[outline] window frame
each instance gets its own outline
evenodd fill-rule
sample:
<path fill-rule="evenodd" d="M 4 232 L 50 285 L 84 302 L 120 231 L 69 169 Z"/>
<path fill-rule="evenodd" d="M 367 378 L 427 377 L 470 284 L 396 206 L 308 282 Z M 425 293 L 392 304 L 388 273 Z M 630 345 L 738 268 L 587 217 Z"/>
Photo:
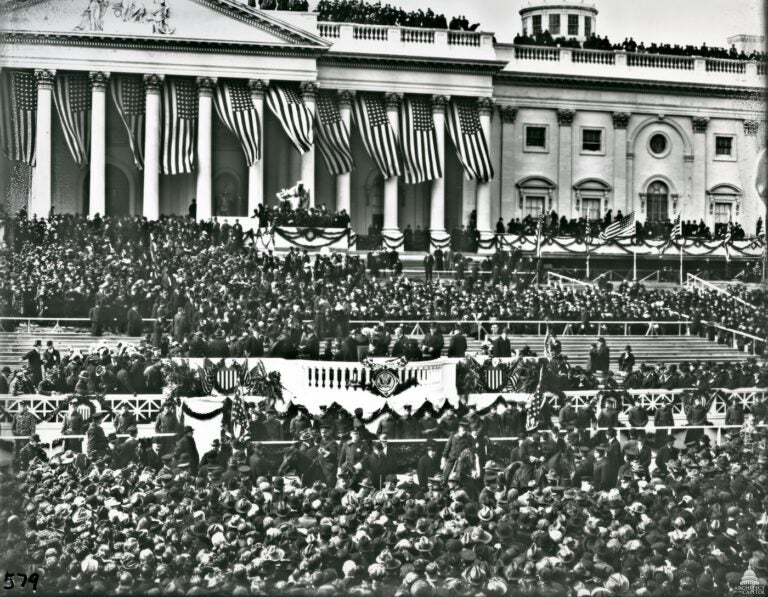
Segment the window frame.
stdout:
<path fill-rule="evenodd" d="M 588 39 L 593 32 L 592 24 L 593 25 L 591 16 L 585 15 L 584 18 L 584 37 Z"/>
<path fill-rule="evenodd" d="M 713 136 L 713 157 L 714 161 L 737 161 L 736 149 L 736 145 L 735 141 L 736 137 L 734 134 L 726 133 L 715 133 Z M 717 142 L 718 138 L 725 138 L 730 139 L 730 144 L 731 154 L 717 154 Z"/>
<path fill-rule="evenodd" d="M 579 23 L 580 19 L 578 14 L 568 14 L 567 27 L 567 37 L 579 37 Z M 576 29 L 575 33 L 571 33 L 571 25 L 575 23 L 575 29 Z"/>
<path fill-rule="evenodd" d="M 657 130 L 650 133 L 647 140 L 647 149 L 649 154 L 653 157 L 657 159 L 662 159 L 667 157 L 671 152 L 672 148 L 672 144 L 671 140 L 669 136 L 665 131 Z M 666 146 L 663 152 L 657 153 L 652 150 L 651 145 L 651 141 L 656 135 L 660 135 L 665 138 L 666 142 Z"/>
<path fill-rule="evenodd" d="M 523 190 L 523 200 L 522 219 L 530 215 L 535 219 L 542 213 L 547 214 L 547 193 L 537 194 L 535 190 L 529 193 Z M 533 200 L 537 201 L 541 200 L 541 210 L 534 213 L 529 213 L 529 207 L 528 203 Z"/>
<path fill-rule="evenodd" d="M 552 13 L 548 15 L 548 29 L 550 33 L 553 37 L 560 35 L 561 27 L 561 15 L 557 13 Z M 557 22 L 555 29 L 554 25 L 553 27 L 555 18 Z"/>
<path fill-rule="evenodd" d="M 581 148 L 580 153 L 583 155 L 605 155 L 606 151 L 605 147 L 606 145 L 606 131 L 605 127 L 600 127 L 586 126 L 580 128 L 581 134 Z M 585 149 L 584 144 L 584 134 L 589 131 L 599 132 L 600 136 L 600 147 L 596 150 Z"/>
<path fill-rule="evenodd" d="M 549 153 L 549 124 L 545 124 L 525 123 L 523 126 L 523 151 L 533 153 Z M 544 129 L 544 147 L 528 145 L 528 128 L 540 128 Z"/>
<path fill-rule="evenodd" d="M 532 15 L 531 20 L 531 30 L 533 35 L 543 32 L 543 20 L 542 15 Z M 538 21 L 538 32 L 537 29 L 537 19 Z"/>

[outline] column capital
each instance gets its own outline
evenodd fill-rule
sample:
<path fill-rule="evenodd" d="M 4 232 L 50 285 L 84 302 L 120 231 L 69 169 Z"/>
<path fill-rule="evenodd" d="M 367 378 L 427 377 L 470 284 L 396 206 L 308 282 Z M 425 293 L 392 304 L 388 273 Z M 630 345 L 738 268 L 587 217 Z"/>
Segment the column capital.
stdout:
<path fill-rule="evenodd" d="M 706 133 L 707 128 L 709 120 L 708 118 L 700 117 L 693 117 L 692 119 L 693 129 L 694 133 Z"/>
<path fill-rule="evenodd" d="M 403 95 L 396 93 L 389 92 L 391 93 L 385 93 L 384 98 L 387 111 L 398 110 Z"/>
<path fill-rule="evenodd" d="M 37 82 L 38 88 L 47 89 L 52 89 L 54 82 L 55 70 L 39 69 L 34 70 L 34 75 Z"/>
<path fill-rule="evenodd" d="M 622 112 L 614 112 L 612 115 L 613 125 L 614 129 L 627 129 L 631 114 Z"/>
<path fill-rule="evenodd" d="M 339 108 L 351 108 L 355 95 L 354 91 L 346 90 L 341 90 L 337 92 Z"/>
<path fill-rule="evenodd" d="M 268 81 L 260 79 L 252 79 L 248 81 L 248 85 L 252 96 L 263 98 L 267 90 L 268 86 Z"/>
<path fill-rule="evenodd" d="M 105 91 L 110 74 L 106 72 L 97 71 L 93 71 L 89 73 L 89 78 L 91 83 L 91 87 L 93 91 Z"/>
<path fill-rule="evenodd" d="M 318 90 L 317 82 L 311 81 L 305 81 L 300 84 L 300 88 L 303 99 L 308 100 L 315 101 Z"/>
<path fill-rule="evenodd" d="M 493 114 L 493 109 L 495 104 L 492 98 L 484 97 L 478 99 L 478 107 L 480 115 L 484 115 L 489 116 Z"/>
<path fill-rule="evenodd" d="M 433 95 L 431 98 L 431 102 L 433 114 L 436 113 L 445 114 L 446 112 L 447 106 L 449 99 L 447 96 L 439 95 Z"/>
<path fill-rule="evenodd" d="M 197 77 L 196 82 L 199 96 L 208 97 L 212 97 L 214 88 L 216 82 L 216 78 L 206 77 Z"/>
<path fill-rule="evenodd" d="M 513 106 L 501 106 L 500 111 L 501 119 L 503 123 L 514 124 L 518 113 L 518 108 Z"/>
<path fill-rule="evenodd" d="M 557 109 L 557 118 L 559 126 L 567 127 L 571 126 L 576 113 L 575 110 L 569 109 Z"/>
<path fill-rule="evenodd" d="M 144 75 L 144 84 L 146 93 L 155 93 L 159 94 L 161 90 L 163 81 L 163 76 L 155 74 L 150 74 L 148 75 Z"/>
<path fill-rule="evenodd" d="M 757 136 L 760 126 L 760 122 L 756 120 L 745 120 L 743 123 L 745 135 L 752 136 Z"/>

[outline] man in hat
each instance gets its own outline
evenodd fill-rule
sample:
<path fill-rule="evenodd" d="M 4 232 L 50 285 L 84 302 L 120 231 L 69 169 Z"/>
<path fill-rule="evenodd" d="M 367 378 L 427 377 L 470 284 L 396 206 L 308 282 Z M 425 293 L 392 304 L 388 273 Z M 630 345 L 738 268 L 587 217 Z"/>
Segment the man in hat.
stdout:
<path fill-rule="evenodd" d="M 176 452 L 182 455 L 186 454 L 190 465 L 190 469 L 193 475 L 197 474 L 199 462 L 199 456 L 194 437 L 194 429 L 190 426 L 184 426 L 183 434 L 176 444 Z"/>
<path fill-rule="evenodd" d="M 167 401 L 161 412 L 158 414 L 155 425 L 155 432 L 164 434 L 169 433 L 178 434 L 180 426 L 173 404 Z M 174 437 L 168 436 L 162 438 L 162 451 L 161 456 L 173 450 L 175 442 Z"/>
<path fill-rule="evenodd" d="M 77 407 L 76 403 L 73 402 L 70 406 L 64 420 L 62 428 L 62 435 L 85 435 L 87 431 L 87 424 Z M 64 444 L 65 450 L 70 450 L 77 453 L 82 452 L 83 440 L 75 439 L 72 440 L 65 440 Z"/>
<path fill-rule="evenodd" d="M 664 474 L 667 470 L 667 464 L 672 461 L 676 460 L 678 456 L 678 450 L 674 447 L 675 439 L 672 434 L 666 436 L 664 445 L 658 450 L 655 461 L 657 468 Z"/>
<path fill-rule="evenodd" d="M 109 444 L 105 433 L 100 424 L 106 413 L 102 411 L 93 415 L 86 434 L 87 448 L 87 455 L 90 460 L 94 461 L 106 455 L 109 451 Z"/>
<path fill-rule="evenodd" d="M 159 471 L 162 467 L 163 464 L 160 453 L 161 449 L 161 444 L 158 439 L 154 439 L 146 449 L 142 453 L 142 464 L 155 472 Z"/>
<path fill-rule="evenodd" d="M 441 465 L 443 473 L 443 483 L 447 481 L 458 459 L 464 450 L 472 447 L 473 440 L 468 433 L 469 423 L 462 419 L 459 423 L 457 431 L 450 436 L 442 452 Z"/>
<path fill-rule="evenodd" d="M 333 428 L 330 422 L 323 422 L 320 428 L 320 438 L 318 448 L 318 458 L 323 474 L 325 482 L 328 487 L 334 487 L 336 483 L 336 469 L 339 458 L 339 446 L 333 436 Z"/>
<path fill-rule="evenodd" d="M 113 460 L 115 464 L 115 468 L 123 468 L 132 463 L 138 462 L 138 457 L 139 443 L 137 437 L 137 426 L 132 426 L 125 431 L 130 436 L 121 442 L 118 442 L 114 449 Z"/>
<path fill-rule="evenodd" d="M 31 350 L 24 354 L 21 360 L 26 361 L 30 371 L 31 372 L 32 382 L 35 388 L 43 379 L 42 368 L 42 344 L 41 340 L 36 340 L 34 346 Z"/>
<path fill-rule="evenodd" d="M 11 434 L 15 436 L 32 436 L 36 431 L 37 418 L 29 411 L 29 404 L 25 401 L 21 401 L 20 406 L 20 410 L 14 415 L 11 428 Z M 15 440 L 15 450 L 18 452 L 27 444 L 28 440 L 24 439 Z"/>
<path fill-rule="evenodd" d="M 396 437 L 399 439 L 417 439 L 420 435 L 419 431 L 420 427 L 419 423 L 413 416 L 412 411 L 412 407 L 409 403 L 403 406 L 405 412 L 402 416 L 396 427 Z"/>
<path fill-rule="evenodd" d="M 611 467 L 605 445 L 598 445 L 595 449 L 596 458 L 593 467 L 592 483 L 597 491 L 608 490 L 615 487 L 617 474 L 612 476 L 610 468 Z"/>
<path fill-rule="evenodd" d="M 306 323 L 304 326 L 304 331 L 300 339 L 298 348 L 299 358 L 313 360 L 319 360 L 320 342 L 314 331 L 314 327 L 312 323 Z"/>
<path fill-rule="evenodd" d="M 364 418 L 364 412 L 362 408 L 356 408 L 354 411 L 354 415 L 351 422 L 352 424 L 352 428 L 357 430 L 360 438 L 364 441 L 369 441 L 375 436 L 368 430 Z"/>
<path fill-rule="evenodd" d="M 129 402 L 124 402 L 122 405 L 120 414 L 119 414 L 115 423 L 115 429 L 118 434 L 126 434 L 131 427 L 137 427 L 137 416 L 131 411 Z"/>
<path fill-rule="evenodd" d="M 371 443 L 372 451 L 364 456 L 361 462 L 363 474 L 371 482 L 373 487 L 380 488 L 386 475 L 383 453 L 383 447 L 380 441 L 375 441 Z"/>
<path fill-rule="evenodd" d="M 200 468 L 201 472 L 207 471 L 207 468 L 211 466 L 224 466 L 225 462 L 221 450 L 221 441 L 217 438 L 211 441 L 211 449 L 203 455 L 200 461 Z"/>
<path fill-rule="evenodd" d="M 361 440 L 359 428 L 353 428 L 350 432 L 350 439 L 342 445 L 339 453 L 339 457 L 337 475 L 339 475 L 343 472 L 349 473 L 354 477 L 359 476 L 363 469 L 362 461 L 368 452 L 366 444 Z"/>
<path fill-rule="evenodd" d="M 142 317 L 138 308 L 138 304 L 133 303 L 128 311 L 126 315 L 126 332 L 128 336 L 135 337 L 142 335 L 143 325 Z"/>
<path fill-rule="evenodd" d="M 289 424 L 289 431 L 291 438 L 295 440 L 299 439 L 304 431 L 311 430 L 312 424 L 312 420 L 307 415 L 303 407 L 297 409 L 297 415 L 292 418 Z"/>
<path fill-rule="evenodd" d="M 558 415 L 560 427 L 563 429 L 571 429 L 575 426 L 576 418 L 576 410 L 573 406 L 569 398 L 565 396 L 564 405 L 560 410 Z"/>
<path fill-rule="evenodd" d="M 439 462 L 437 458 L 437 444 L 432 440 L 428 440 L 426 444 L 426 453 L 420 457 L 417 463 L 417 475 L 420 487 L 426 489 L 429 478 L 433 476 L 439 472 Z"/>
<path fill-rule="evenodd" d="M 26 471 L 28 468 L 30 463 L 36 458 L 45 462 L 49 461 L 45 452 L 40 445 L 40 438 L 38 434 L 34 433 L 30 437 L 29 442 L 20 449 L 16 454 L 15 463 L 15 467 L 17 471 Z"/>
<path fill-rule="evenodd" d="M 508 328 L 504 328 L 501 334 L 492 341 L 491 356 L 495 358 L 506 358 L 511 357 L 511 345 L 509 337 L 511 330 Z"/>
<path fill-rule="evenodd" d="M 424 360 L 430 360 L 440 358 L 444 344 L 444 340 L 442 334 L 439 333 L 437 323 L 433 322 L 429 324 L 429 332 L 425 337 L 421 348 Z"/>

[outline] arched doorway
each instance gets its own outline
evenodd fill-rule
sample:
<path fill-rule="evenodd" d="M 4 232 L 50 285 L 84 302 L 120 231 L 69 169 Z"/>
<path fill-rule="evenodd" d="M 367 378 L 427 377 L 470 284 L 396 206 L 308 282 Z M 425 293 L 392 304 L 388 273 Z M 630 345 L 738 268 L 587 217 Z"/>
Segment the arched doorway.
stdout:
<path fill-rule="evenodd" d="M 661 181 L 654 181 L 649 186 L 647 192 L 647 221 L 651 222 L 658 221 L 666 221 L 669 216 L 668 210 L 669 190 L 667 185 Z"/>

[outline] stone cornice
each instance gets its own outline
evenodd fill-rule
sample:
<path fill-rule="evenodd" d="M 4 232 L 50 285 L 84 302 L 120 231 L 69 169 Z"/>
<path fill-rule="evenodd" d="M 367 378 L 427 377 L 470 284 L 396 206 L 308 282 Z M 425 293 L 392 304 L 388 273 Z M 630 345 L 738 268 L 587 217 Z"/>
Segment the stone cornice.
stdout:
<path fill-rule="evenodd" d="M 327 53 L 318 58 L 318 66 L 344 66 L 356 68 L 361 66 L 385 70 L 424 71 L 433 72 L 447 72 L 463 74 L 486 75 L 497 73 L 502 70 L 507 63 L 503 61 L 473 60 L 460 60 L 442 59 L 438 57 L 426 58 L 408 56 L 402 57 L 387 55 L 374 55 L 331 53 Z"/>

